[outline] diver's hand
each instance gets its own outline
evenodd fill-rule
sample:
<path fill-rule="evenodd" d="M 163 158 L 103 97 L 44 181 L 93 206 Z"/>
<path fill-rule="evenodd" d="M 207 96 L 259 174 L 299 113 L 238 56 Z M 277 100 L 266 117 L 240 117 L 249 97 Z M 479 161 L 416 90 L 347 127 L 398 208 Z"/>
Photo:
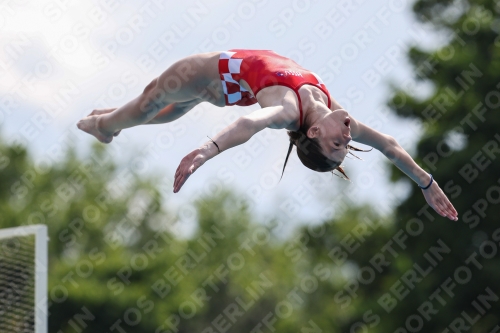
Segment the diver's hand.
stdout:
<path fill-rule="evenodd" d="M 454 221 L 458 221 L 458 214 L 457 212 L 447 197 L 441 189 L 436 181 L 434 180 L 431 186 L 426 189 L 422 189 L 423 194 L 428 204 L 440 215 Z"/>
<path fill-rule="evenodd" d="M 175 173 L 173 191 L 175 194 L 179 191 L 186 181 L 196 170 L 208 160 L 204 150 L 200 148 L 197 148 L 183 158 L 180 163 Z"/>

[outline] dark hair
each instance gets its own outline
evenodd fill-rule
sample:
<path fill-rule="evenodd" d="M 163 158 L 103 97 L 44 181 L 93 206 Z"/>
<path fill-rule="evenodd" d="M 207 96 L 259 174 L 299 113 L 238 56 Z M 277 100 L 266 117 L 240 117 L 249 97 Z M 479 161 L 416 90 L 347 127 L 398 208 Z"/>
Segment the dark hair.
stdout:
<path fill-rule="evenodd" d="M 293 145 L 297 146 L 297 154 L 302 164 L 313 171 L 324 172 L 333 172 L 335 170 L 339 171 L 346 179 L 349 179 L 344 170 L 340 165 L 340 162 L 332 160 L 325 156 L 322 151 L 318 138 L 308 138 L 301 128 L 299 131 L 288 131 L 290 143 L 287 155 L 285 161 L 281 177 L 282 177 Z M 368 150 L 364 150 L 348 145 L 348 150 L 361 151 L 370 151 Z M 351 154 L 357 158 L 360 158 L 349 152 Z"/>

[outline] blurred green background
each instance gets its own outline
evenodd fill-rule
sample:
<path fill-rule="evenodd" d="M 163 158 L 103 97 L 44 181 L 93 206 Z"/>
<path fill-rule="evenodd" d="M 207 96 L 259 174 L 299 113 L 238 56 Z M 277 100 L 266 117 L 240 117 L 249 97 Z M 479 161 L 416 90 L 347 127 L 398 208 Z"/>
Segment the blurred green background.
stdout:
<path fill-rule="evenodd" d="M 409 87 L 395 87 L 387 102 L 397 115 L 421 120 L 425 130 L 418 143 L 416 161 L 433 175 L 459 212 L 459 221 L 454 222 L 441 218 L 425 205 L 425 200 L 415 184 L 411 193 L 390 216 L 380 216 L 370 207 L 344 207 L 342 214 L 320 224 L 306 226 L 286 238 L 281 232 L 283 220 L 258 221 L 249 213 L 243 197 L 228 190 L 215 197 L 201 197 L 193 200 L 199 227 L 191 239 L 176 237 L 175 228 L 178 218 L 161 206 L 170 190 L 161 188 L 161 173 L 146 179 L 114 164 L 104 145 L 96 144 L 88 156 L 80 157 L 69 144 L 63 163 L 51 166 L 34 165 L 25 147 L 0 145 L 0 224 L 1 228 L 38 223 L 49 225 L 49 332 L 291 332 L 500 332 L 500 262 L 498 252 L 500 241 L 500 209 L 499 135 L 500 121 L 500 1 L 416 1 L 414 7 L 415 16 L 434 33 L 443 36 L 443 44 L 439 49 L 413 48 L 407 52 L 420 85 Z M 406 177 L 395 168 L 392 173 L 394 181 Z"/>

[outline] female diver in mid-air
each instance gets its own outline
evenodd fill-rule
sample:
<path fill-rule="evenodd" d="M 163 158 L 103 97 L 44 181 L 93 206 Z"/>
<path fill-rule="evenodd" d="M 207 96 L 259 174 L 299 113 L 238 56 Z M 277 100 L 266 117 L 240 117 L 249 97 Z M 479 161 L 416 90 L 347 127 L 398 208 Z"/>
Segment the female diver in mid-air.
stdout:
<path fill-rule="evenodd" d="M 431 175 L 425 172 L 391 136 L 383 134 L 357 121 L 333 99 L 319 77 L 289 59 L 267 50 L 238 50 L 191 55 L 176 62 L 146 86 L 142 94 L 120 108 L 95 110 L 88 116 L 79 121 L 78 128 L 94 136 L 103 143 L 108 143 L 123 129 L 142 124 L 157 124 L 170 122 L 180 117 L 201 102 L 208 102 L 216 106 L 235 105 L 246 106 L 258 103 L 262 109 L 241 117 L 203 145 L 184 157 L 176 171 L 173 191 L 178 192 L 190 175 L 208 160 L 223 151 L 245 142 L 258 132 L 267 127 L 275 129 L 287 128 L 290 144 L 286 161 L 294 144 L 297 148 L 298 157 L 305 166 L 315 171 L 323 172 L 337 170 L 346 177 L 341 165 L 349 150 L 359 150 L 349 145 L 351 139 L 370 146 L 380 151 L 400 169 L 421 187 L 427 203 L 439 214 L 452 220 L 459 219 L 456 210 Z"/>

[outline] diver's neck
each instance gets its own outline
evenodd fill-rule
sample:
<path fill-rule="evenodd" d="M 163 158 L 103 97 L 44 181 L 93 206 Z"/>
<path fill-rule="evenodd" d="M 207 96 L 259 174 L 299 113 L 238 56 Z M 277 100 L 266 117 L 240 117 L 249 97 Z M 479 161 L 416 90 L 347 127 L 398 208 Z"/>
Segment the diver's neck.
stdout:
<path fill-rule="evenodd" d="M 326 107 L 322 101 L 318 101 L 311 99 L 302 103 L 303 109 L 305 111 L 304 118 L 304 124 L 305 128 L 309 128 L 316 123 L 326 116 L 327 114 L 333 112 Z"/>

